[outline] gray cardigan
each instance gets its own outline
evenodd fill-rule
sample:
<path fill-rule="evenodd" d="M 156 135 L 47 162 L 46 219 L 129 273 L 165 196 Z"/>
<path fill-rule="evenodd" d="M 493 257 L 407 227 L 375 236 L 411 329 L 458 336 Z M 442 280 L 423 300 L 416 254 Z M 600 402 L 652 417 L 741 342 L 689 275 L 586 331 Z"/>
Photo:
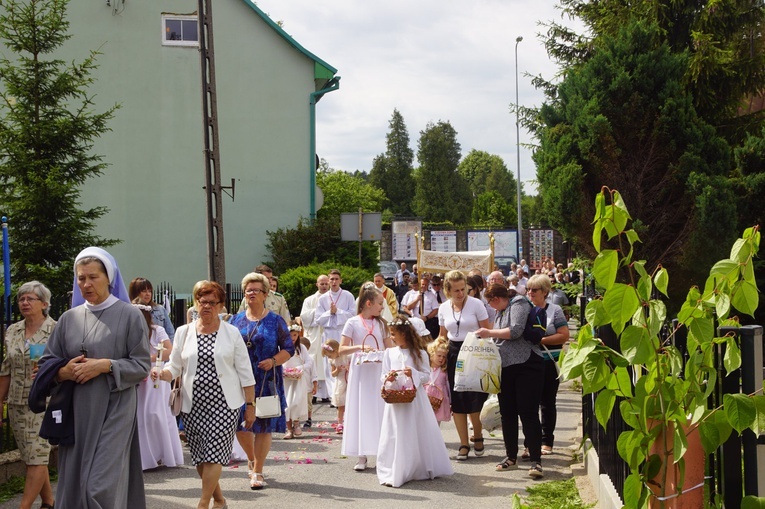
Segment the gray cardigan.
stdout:
<path fill-rule="evenodd" d="M 541 358 L 543 354 L 539 346 L 523 339 L 523 334 L 529 313 L 533 306 L 526 296 L 516 295 L 509 303 L 506 309 L 496 313 L 494 325 L 494 329 L 502 329 L 509 328 L 512 336 L 509 340 L 495 339 L 495 343 L 498 345 L 503 368 L 513 365 L 521 364 L 527 361 L 532 352 Z"/>

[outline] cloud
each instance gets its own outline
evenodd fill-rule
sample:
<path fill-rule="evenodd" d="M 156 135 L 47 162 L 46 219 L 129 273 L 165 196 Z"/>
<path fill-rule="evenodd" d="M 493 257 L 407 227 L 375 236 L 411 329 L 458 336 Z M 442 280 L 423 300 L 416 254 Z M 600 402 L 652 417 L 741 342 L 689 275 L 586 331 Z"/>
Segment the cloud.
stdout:
<path fill-rule="evenodd" d="M 260 0 L 257 5 L 274 19 L 283 21 L 285 30 L 307 49 L 335 67 L 342 78 L 339 91 L 326 95 L 317 106 L 317 151 L 334 168 L 350 171 L 371 169 L 373 157 L 385 150 L 385 137 L 393 109 L 398 108 L 405 120 L 415 155 L 420 132 L 430 121 L 449 120 L 457 132 L 464 156 L 473 148 L 499 155 L 511 171 L 516 172 L 516 148 L 515 118 L 509 107 L 515 101 L 515 38 L 520 35 L 524 37 L 518 48 L 519 100 L 524 106 L 540 105 L 544 99 L 542 93 L 534 89 L 525 74 L 551 79 L 557 71 L 537 36 L 539 21 L 560 20 L 560 14 L 552 0 L 535 1 L 475 0 L 470 2 L 453 0 L 391 0 L 380 3 L 340 0 L 319 3 L 306 0 Z M 521 180 L 536 179 L 530 150 L 521 146 Z M 521 130 L 521 144 L 534 142 L 527 133 Z"/>

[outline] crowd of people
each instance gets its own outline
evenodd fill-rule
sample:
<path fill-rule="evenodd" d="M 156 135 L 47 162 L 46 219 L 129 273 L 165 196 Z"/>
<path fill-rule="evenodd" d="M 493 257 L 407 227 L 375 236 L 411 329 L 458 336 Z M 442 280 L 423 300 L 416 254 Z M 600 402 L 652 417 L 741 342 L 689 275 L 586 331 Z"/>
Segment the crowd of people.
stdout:
<path fill-rule="evenodd" d="M 398 487 L 409 481 L 452 475 L 451 457 L 438 426 L 453 418 L 460 442 L 454 458 L 460 462 L 485 453 L 481 413 L 487 393 L 454 391 L 455 373 L 462 344 L 470 333 L 495 340 L 502 358 L 501 392 L 498 396 L 506 457 L 496 465 L 497 472 L 518 468 L 518 418 L 523 427 L 525 449 L 520 459 L 529 460 L 529 476 L 542 478 L 541 456 L 552 453 L 556 420 L 557 358 L 569 332 L 561 307 L 553 301 L 553 283 L 565 272 L 539 273 L 529 278 L 523 261 L 509 278 L 497 270 L 485 277 L 479 271 L 436 274 L 410 272 L 403 263 L 392 289 L 378 273 L 354 294 L 342 288 L 342 276 L 337 269 L 317 276 L 317 292 L 305 299 L 299 316 L 292 318 L 270 267 L 260 265 L 240 281 L 244 297 L 238 312 L 231 316 L 225 307 L 226 293 L 218 283 L 202 280 L 193 287 L 193 303 L 182 326 L 175 330 L 165 309 L 153 300 L 153 287 L 146 278 L 134 278 L 126 288 L 115 259 L 101 248 L 87 248 L 76 257 L 72 306 L 56 323 L 47 315 L 51 292 L 36 280 L 20 286 L 16 297 L 24 319 L 8 329 L 0 378 L 0 400 L 7 400 L 11 424 L 28 471 L 21 508 L 30 507 L 39 496 L 43 508 L 121 507 L 145 508 L 142 470 L 184 463 L 179 428 L 202 483 L 198 508 L 227 507 L 219 482 L 222 469 L 238 452 L 247 458 L 247 483 L 255 491 L 269 486 L 263 469 L 275 435 L 289 441 L 313 426 L 312 409 L 318 399 L 337 408 L 334 432 L 342 437 L 342 455 L 355 458 L 354 471 L 375 468 L 380 485 Z M 533 308 L 546 309 L 546 333 L 540 346 L 524 339 L 525 322 Z M 59 484 L 54 497 L 47 471 L 51 443 L 59 446 Z M 175 414 L 168 403 L 171 392 L 180 400 Z M 391 398 L 402 403 L 386 404 L 380 392 Z"/>

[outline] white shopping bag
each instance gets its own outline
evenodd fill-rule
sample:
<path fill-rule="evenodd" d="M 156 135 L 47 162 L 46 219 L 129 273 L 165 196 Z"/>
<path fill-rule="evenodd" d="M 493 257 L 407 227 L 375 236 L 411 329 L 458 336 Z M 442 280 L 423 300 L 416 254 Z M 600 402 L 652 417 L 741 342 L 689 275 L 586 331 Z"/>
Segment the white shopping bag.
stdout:
<path fill-rule="evenodd" d="M 498 348 L 491 338 L 479 338 L 472 332 L 467 334 L 466 338 L 461 345 L 457 360 L 455 372 L 454 390 L 458 392 L 464 392 L 468 391 L 495 394 L 500 393 L 501 359 Z"/>
<path fill-rule="evenodd" d="M 497 395 L 491 395 L 484 404 L 480 413 L 480 420 L 484 430 L 491 431 L 501 427 L 501 417 Z"/>

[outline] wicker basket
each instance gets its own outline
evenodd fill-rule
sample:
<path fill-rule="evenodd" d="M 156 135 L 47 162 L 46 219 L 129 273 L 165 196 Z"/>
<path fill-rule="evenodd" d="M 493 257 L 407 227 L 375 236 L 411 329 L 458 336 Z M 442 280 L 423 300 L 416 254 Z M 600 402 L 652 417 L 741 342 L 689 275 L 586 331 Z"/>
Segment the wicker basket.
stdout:
<path fill-rule="evenodd" d="M 375 348 L 367 353 L 379 352 L 380 350 L 379 343 L 376 337 L 371 334 L 367 334 L 364 338 L 362 342 L 362 354 L 364 353 L 363 351 L 366 344 L 367 338 L 371 337 L 375 343 Z M 362 355 L 361 363 L 378 363 L 382 362 L 380 355 L 373 355 L 375 356 L 367 355 Z"/>
<path fill-rule="evenodd" d="M 443 400 L 443 391 L 437 386 L 433 384 L 426 384 L 422 387 L 426 388 L 426 393 L 432 407 L 434 411 L 438 411 L 442 404 Z M 429 392 L 431 388 L 436 390 L 438 394 L 432 394 Z"/>
<path fill-rule="evenodd" d="M 384 383 L 381 392 L 381 396 L 384 401 L 389 404 L 398 403 L 411 403 L 414 399 L 416 395 L 416 388 L 414 387 L 407 389 L 386 389 Z M 403 373 L 403 370 L 398 370 L 394 373 Z"/>

